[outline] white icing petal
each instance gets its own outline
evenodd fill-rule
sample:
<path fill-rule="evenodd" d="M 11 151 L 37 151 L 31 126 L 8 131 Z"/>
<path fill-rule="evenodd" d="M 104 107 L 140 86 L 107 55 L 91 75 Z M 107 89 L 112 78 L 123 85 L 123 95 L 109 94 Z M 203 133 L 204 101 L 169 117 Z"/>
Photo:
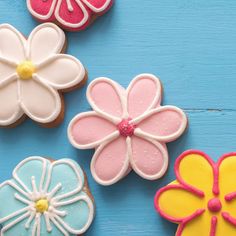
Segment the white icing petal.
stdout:
<path fill-rule="evenodd" d="M 6 126 L 10 125 L 14 123 L 19 119 L 20 119 L 23 114 L 23 112 L 21 108 L 20 107 L 18 99 L 18 90 L 16 78 L 12 77 L 8 80 L 8 81 L 0 86 L 0 126 Z"/>
<path fill-rule="evenodd" d="M 28 39 L 28 59 L 33 61 L 35 64 L 43 61 L 50 56 L 61 52 L 65 43 L 65 35 L 63 31 L 57 26 L 55 24 L 49 23 L 44 23 L 35 28 L 30 35 Z"/>
<path fill-rule="evenodd" d="M 14 27 L 8 24 L 4 24 L 0 25 L 0 56 L 5 58 L 13 62 L 17 62 L 18 63 L 24 60 L 25 60 L 25 39 L 21 33 L 17 31 Z"/>
<path fill-rule="evenodd" d="M 21 106 L 25 113 L 33 120 L 40 123 L 50 123 L 56 120 L 59 115 L 61 111 L 61 99 L 57 91 L 50 87 L 45 84 L 41 81 L 34 75 L 34 79 L 29 80 L 25 81 L 21 80 L 19 81 L 20 89 Z"/>
<path fill-rule="evenodd" d="M 0 84 L 1 86 L 3 82 L 5 82 L 13 76 L 17 77 L 16 73 L 16 70 L 17 64 L 13 63 L 10 61 L 4 58 L 1 58 L 0 56 Z"/>
<path fill-rule="evenodd" d="M 76 85 L 82 81 L 84 79 L 85 75 L 85 70 L 81 62 L 74 57 L 69 55 L 60 54 L 52 57 L 47 60 L 37 67 L 37 75 L 42 79 L 49 83 L 52 86 L 57 89 L 64 89 L 72 87 Z"/>

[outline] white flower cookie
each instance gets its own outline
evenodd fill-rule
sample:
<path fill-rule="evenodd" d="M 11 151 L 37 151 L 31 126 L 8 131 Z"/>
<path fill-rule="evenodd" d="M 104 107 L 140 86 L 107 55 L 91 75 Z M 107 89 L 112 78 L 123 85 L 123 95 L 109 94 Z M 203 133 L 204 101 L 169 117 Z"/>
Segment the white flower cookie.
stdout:
<path fill-rule="evenodd" d="M 61 122 L 64 116 L 64 106 L 60 92 L 64 92 L 76 87 L 86 79 L 86 70 L 78 59 L 70 55 L 60 54 L 65 48 L 65 35 L 63 31 L 53 23 L 46 23 L 40 25 L 33 30 L 28 39 L 25 39 L 24 36 L 9 24 L 4 24 L 0 25 L 0 112 L 0 126 L 12 126 L 20 123 L 25 115 L 37 122 L 45 126 L 54 126 Z"/>

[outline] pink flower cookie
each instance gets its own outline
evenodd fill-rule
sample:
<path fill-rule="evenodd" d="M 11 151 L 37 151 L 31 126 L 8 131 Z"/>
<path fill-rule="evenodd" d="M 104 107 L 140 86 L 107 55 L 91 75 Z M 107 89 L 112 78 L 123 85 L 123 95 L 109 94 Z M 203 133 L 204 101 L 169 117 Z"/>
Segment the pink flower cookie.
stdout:
<path fill-rule="evenodd" d="M 48 22 L 48 21 L 57 23 L 65 29 L 72 31 L 77 31 L 85 29 L 96 17 L 101 15 L 108 11 L 113 4 L 113 0 L 27 0 L 27 5 L 28 9 L 33 16 L 38 20 L 44 22 Z"/>
<path fill-rule="evenodd" d="M 154 180 L 163 176 L 168 166 L 168 153 L 165 143 L 175 140 L 184 132 L 187 124 L 187 120 L 186 116 L 182 110 L 173 106 L 160 106 L 162 93 L 161 84 L 158 78 L 150 74 L 141 74 L 134 79 L 126 90 L 117 83 L 107 78 L 99 78 L 93 81 L 89 86 L 87 92 L 87 98 L 94 111 L 78 114 L 70 123 L 68 130 L 68 137 L 73 146 L 80 149 L 97 148 L 91 163 L 91 171 L 94 178 L 97 182 L 103 185 L 110 185 L 116 183 L 125 176 L 133 169 L 137 174 L 146 179 L 150 180 Z"/>
<path fill-rule="evenodd" d="M 215 163 L 205 153 L 198 151 L 191 150 L 183 153 L 177 160 L 175 166 L 176 181 L 175 181 L 158 191 L 155 197 L 154 203 L 157 210 L 164 218 L 179 225 L 176 236 L 232 236 L 236 234 L 236 183 L 235 179 L 236 171 L 236 153 L 230 153 L 223 156 Z"/>

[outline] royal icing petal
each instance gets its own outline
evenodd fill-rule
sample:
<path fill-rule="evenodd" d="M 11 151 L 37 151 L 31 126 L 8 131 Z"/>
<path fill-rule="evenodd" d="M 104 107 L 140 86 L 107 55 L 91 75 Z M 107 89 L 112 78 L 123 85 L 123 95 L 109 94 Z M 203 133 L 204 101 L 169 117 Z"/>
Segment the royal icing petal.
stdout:
<path fill-rule="evenodd" d="M 34 79 L 29 80 L 31 81 L 20 81 L 20 88 L 21 106 L 24 111 L 26 114 L 28 116 L 35 121 L 41 123 L 49 123 L 55 121 L 56 119 L 59 115 L 61 111 L 61 100 L 59 94 L 54 89 L 43 83 L 39 81 L 37 77 Z"/>
<path fill-rule="evenodd" d="M 6 126 L 11 124 L 15 122 L 22 117 L 23 113 L 18 100 L 18 88 L 16 78 L 12 77 L 14 78 L 10 79 L 5 83 L 1 85 L 0 86 L 0 126 Z"/>
<path fill-rule="evenodd" d="M 147 140 L 137 137 L 133 136 L 131 140 L 131 164 L 134 171 L 138 174 L 144 178 L 151 180 L 153 180 L 162 177 L 165 173 L 167 169 L 168 165 L 168 154 L 165 145 L 161 145 L 160 143 Z"/>
<path fill-rule="evenodd" d="M 94 206 L 92 201 L 85 191 L 84 178 L 83 172 L 77 163 L 69 159 L 62 159 L 58 161 L 51 162 L 41 157 L 30 157 L 20 162 L 13 172 L 13 180 L 6 181 L 0 185 L 0 211 L 1 235 L 9 236 L 12 235 L 29 235 L 38 236 L 43 235 L 47 236 L 70 235 L 77 235 L 85 232 L 91 224 L 94 216 Z M 2 204 L 7 200 L 8 204 Z"/>
<path fill-rule="evenodd" d="M 96 181 L 104 185 L 109 185 L 115 183 L 129 173 L 131 167 L 142 177 L 151 180 L 157 179 L 164 175 L 168 165 L 168 153 L 164 142 L 174 141 L 183 133 L 187 125 L 187 119 L 183 111 L 176 107 L 172 106 L 160 107 L 161 97 L 161 84 L 158 78 L 150 74 L 142 74 L 134 78 L 126 90 L 117 83 L 107 78 L 98 78 L 91 82 L 87 90 L 87 98 L 94 111 L 93 114 L 99 117 L 99 122 L 92 121 L 91 116 L 92 113 L 82 113 L 76 116 L 70 123 L 68 130 L 68 137 L 73 146 L 77 148 L 97 148 L 91 164 L 91 170 Z M 112 164 L 117 151 L 124 151 L 123 155 L 118 155 L 117 160 L 118 164 L 114 167 Z M 91 121 L 86 124 L 88 117 Z M 123 147 L 121 147 L 122 142 L 117 140 L 123 140 Z M 128 154 L 128 158 L 123 158 Z M 79 119 L 83 118 L 84 122 Z M 118 145 L 117 150 L 115 145 Z"/>
<path fill-rule="evenodd" d="M 64 46 L 65 42 L 65 35 L 63 31 L 58 27 L 57 27 L 53 24 L 49 23 L 45 23 L 38 26 L 33 30 L 28 39 L 28 56 L 33 63 L 37 64 L 41 62 L 45 62 L 46 59 L 50 56 L 52 56 L 61 52 Z"/>
<path fill-rule="evenodd" d="M 57 183 L 60 182 L 60 188 L 54 195 L 55 198 L 59 200 L 70 197 L 79 192 L 80 192 L 84 184 L 83 172 L 82 171 L 78 165 L 78 164 L 72 161 L 68 162 L 68 159 L 61 159 L 56 162 L 52 163 L 49 169 L 48 170 L 48 175 L 47 180 L 44 187 L 44 191 L 47 192 L 52 192 Z M 67 174 L 67 180 L 64 176 L 64 172 L 68 173 Z"/>
<path fill-rule="evenodd" d="M 22 34 L 17 31 L 14 27 L 8 24 L 1 24 L 0 27 L 0 39 L 1 37 L 0 44 L 0 57 L 2 57 L 14 63 L 18 63 L 26 59 L 25 45 L 26 41 Z"/>
<path fill-rule="evenodd" d="M 80 0 L 58 0 L 58 2 L 55 11 L 55 16 L 57 20 L 61 25 L 66 27 L 68 29 L 72 29 L 76 30 L 85 28 L 88 25 L 90 17 L 90 12 L 84 5 Z"/>
<path fill-rule="evenodd" d="M 132 80 L 132 81 L 127 89 L 127 106 L 128 112 L 130 117 L 135 118 L 139 116 L 144 114 L 147 111 L 155 107 L 160 104 L 162 97 L 161 84 L 159 80 L 154 75 L 148 74 L 141 74 Z"/>
<path fill-rule="evenodd" d="M 180 109 L 176 107 L 172 106 L 164 106 L 154 109 L 153 109 L 143 116 L 140 116 L 140 118 L 134 119 L 133 123 L 138 123 L 138 127 L 135 131 L 135 134 L 139 135 L 143 135 L 149 137 L 149 138 L 153 138 L 159 141 L 170 142 L 177 139 L 183 133 L 186 128 L 187 124 L 187 118 L 184 112 Z"/>
<path fill-rule="evenodd" d="M 31 14 L 38 19 L 42 21 L 51 20 L 53 21 L 54 19 L 54 11 L 57 1 L 58 0 L 27 0 L 27 6 Z"/>
<path fill-rule="evenodd" d="M 166 218 L 171 221 L 176 223 L 180 223 L 184 221 L 187 217 L 193 219 L 197 217 L 203 213 L 202 209 L 203 209 L 205 205 L 202 201 L 201 197 L 191 192 L 190 192 L 185 188 L 180 185 L 176 184 L 175 185 L 170 184 L 165 188 L 158 192 L 157 196 L 155 198 L 156 203 L 157 201 L 156 207 L 159 212 Z M 175 200 L 173 201 L 170 200 L 174 198 Z"/>
<path fill-rule="evenodd" d="M 103 144 L 104 140 L 112 139 L 118 136 L 119 134 L 115 125 L 110 122 L 109 122 L 101 116 L 94 112 L 89 112 L 82 114 L 75 117 L 68 128 L 68 135 L 70 140 L 73 144 L 75 147 L 82 148 L 93 148 L 99 146 L 102 142 Z"/>
<path fill-rule="evenodd" d="M 97 13 L 101 13 L 109 9 L 110 5 L 111 6 L 113 2 L 113 0 L 82 0 L 82 2 L 84 2 L 87 6 L 88 7 L 94 12 Z"/>
<path fill-rule="evenodd" d="M 0 57 L 0 72 L 1 70 L 0 77 L 0 86 L 4 83 L 6 82 L 13 77 L 14 77 L 18 76 L 16 74 L 16 68 L 17 64 L 13 63 L 12 62 Z"/>
<path fill-rule="evenodd" d="M 207 235 L 211 236 L 234 235 L 236 228 L 236 201 L 234 201 L 236 197 L 236 187 L 234 179 L 236 162 L 236 153 L 230 153 L 223 156 L 216 162 L 215 162 L 203 152 L 194 150 L 184 152 L 176 161 L 175 172 L 177 181 L 171 183 L 158 191 L 155 197 L 154 203 L 157 210 L 163 217 L 180 225 L 179 226 L 176 235 L 179 236 Z M 196 209 L 195 213 L 191 215 L 178 216 L 181 214 L 191 210 L 192 208 Z M 196 196 L 195 198 L 199 200 L 193 201 L 192 196 Z"/>
<path fill-rule="evenodd" d="M 177 178 L 177 180 L 183 184 L 185 184 L 194 188 L 200 192 L 209 193 L 209 191 L 212 192 L 214 185 L 214 172 L 211 159 L 203 153 L 197 151 L 195 154 L 192 150 L 189 154 L 183 153 L 183 155 L 179 157 L 175 164 L 175 170 Z M 201 166 L 201 168 L 196 168 L 196 166 Z M 191 169 L 191 173 L 190 174 L 189 169 Z"/>
<path fill-rule="evenodd" d="M 103 185 L 110 185 L 117 182 L 122 178 L 124 177 L 127 172 L 129 168 L 129 151 L 130 147 L 128 147 L 128 145 L 130 146 L 130 141 L 128 144 L 126 139 L 124 138 L 118 138 L 114 140 L 114 141 L 103 144 L 97 149 L 92 160 L 91 165 L 91 172 L 95 180 L 99 183 Z"/>
<path fill-rule="evenodd" d="M 107 117 L 112 120 L 115 124 L 122 120 L 121 119 L 121 118 L 126 112 L 125 106 L 125 102 L 122 95 L 122 90 L 120 86 L 111 80 L 106 78 L 98 78 L 91 82 L 87 90 L 87 98 L 90 104 L 94 110 L 102 115 Z"/>
<path fill-rule="evenodd" d="M 86 73 L 84 68 L 80 61 L 79 61 L 75 58 L 69 55 L 59 54 L 61 55 L 57 55 L 50 58 L 42 64 L 38 66 L 37 71 L 38 76 L 43 80 L 45 81 L 53 87 L 59 90 L 63 90 L 75 86 L 79 83 L 84 79 Z M 66 70 L 64 69 L 67 68 Z"/>
<path fill-rule="evenodd" d="M 79 195 L 81 196 L 74 197 L 76 198 L 70 200 L 71 204 L 64 204 L 68 201 L 60 202 L 61 205 L 59 206 L 60 210 L 65 212 L 67 213 L 64 219 L 58 217 L 57 220 L 68 232 L 74 235 L 80 235 L 86 231 L 92 223 L 94 212 L 93 204 L 90 198 L 84 194 Z M 79 217 L 80 217 L 81 221 L 74 221 Z"/>

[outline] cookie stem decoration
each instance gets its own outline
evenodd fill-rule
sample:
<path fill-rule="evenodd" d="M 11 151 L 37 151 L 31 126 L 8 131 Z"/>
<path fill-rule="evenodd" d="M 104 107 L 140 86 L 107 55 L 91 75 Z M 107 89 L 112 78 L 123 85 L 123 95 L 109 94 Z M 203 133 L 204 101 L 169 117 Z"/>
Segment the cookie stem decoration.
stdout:
<path fill-rule="evenodd" d="M 173 182 L 157 192 L 154 203 L 157 210 L 164 218 L 179 225 L 176 236 L 197 236 L 201 235 L 208 236 L 232 236 L 236 234 L 236 183 L 235 179 L 236 171 L 236 153 L 229 153 L 220 158 L 216 163 L 204 153 L 200 151 L 191 150 L 183 153 L 176 161 L 175 166 L 176 181 Z"/>
<path fill-rule="evenodd" d="M 70 31 L 77 31 L 85 29 L 90 23 L 92 23 L 95 18 L 103 14 L 109 10 L 113 3 L 113 0 L 26 0 L 28 9 L 33 16 L 35 18 L 40 21 L 44 22 L 48 22 L 48 21 L 56 23 L 60 25 L 61 27 Z"/>
<path fill-rule="evenodd" d="M 173 106 L 160 106 L 162 95 L 162 88 L 159 79 L 153 75 L 149 74 L 141 74 L 134 79 L 126 90 L 117 83 L 107 78 L 99 78 L 93 81 L 89 86 L 87 90 L 87 98 L 94 111 L 78 114 L 70 123 L 68 130 L 68 136 L 70 141 L 74 147 L 82 149 L 96 148 L 91 164 L 91 171 L 93 176 L 97 182 L 103 185 L 110 185 L 115 183 L 128 174 L 133 169 L 137 174 L 146 179 L 150 180 L 154 180 L 163 176 L 168 166 L 168 153 L 165 143 L 173 141 L 179 137 L 184 131 L 187 124 L 187 120 L 186 116 L 182 110 Z"/>
<path fill-rule="evenodd" d="M 17 165 L 13 172 L 13 178 L 4 182 L 0 186 L 0 222 L 2 226 L 1 231 L 1 236 L 15 235 L 48 236 L 57 236 L 61 235 L 68 236 L 76 236 L 85 232 L 91 224 L 94 216 L 94 204 L 86 182 L 85 175 L 77 163 L 69 159 L 62 159 L 58 161 L 50 161 L 41 157 L 28 157 Z"/>
<path fill-rule="evenodd" d="M 68 91 L 81 85 L 86 79 L 86 72 L 81 62 L 74 57 L 64 54 L 59 54 L 65 50 L 65 36 L 62 30 L 54 24 L 50 23 L 45 23 L 35 28 L 27 39 L 13 27 L 7 24 L 0 25 L 0 107 L 0 126 L 11 126 L 19 124 L 23 119 L 25 115 L 37 122 L 45 126 L 54 126 L 60 123 L 64 116 L 64 107 L 61 92 Z"/>

